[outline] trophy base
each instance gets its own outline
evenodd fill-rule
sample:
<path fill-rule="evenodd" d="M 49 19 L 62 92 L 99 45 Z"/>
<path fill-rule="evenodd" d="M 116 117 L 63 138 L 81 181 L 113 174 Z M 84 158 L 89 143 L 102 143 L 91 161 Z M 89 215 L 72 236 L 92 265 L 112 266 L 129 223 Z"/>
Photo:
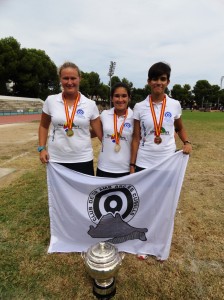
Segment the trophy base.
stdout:
<path fill-rule="evenodd" d="M 116 293 L 116 286 L 115 279 L 113 279 L 112 283 L 107 286 L 102 286 L 98 285 L 94 280 L 93 293 L 97 299 L 108 300 L 112 298 Z"/>

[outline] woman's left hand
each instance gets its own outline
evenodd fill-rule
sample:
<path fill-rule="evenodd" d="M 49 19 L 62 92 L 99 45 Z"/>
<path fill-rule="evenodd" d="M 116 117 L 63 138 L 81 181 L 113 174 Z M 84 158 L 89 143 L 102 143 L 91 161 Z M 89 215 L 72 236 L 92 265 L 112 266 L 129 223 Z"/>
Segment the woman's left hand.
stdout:
<path fill-rule="evenodd" d="M 186 154 L 190 154 L 192 151 L 192 145 L 189 143 L 187 143 L 183 145 L 183 153 Z"/>

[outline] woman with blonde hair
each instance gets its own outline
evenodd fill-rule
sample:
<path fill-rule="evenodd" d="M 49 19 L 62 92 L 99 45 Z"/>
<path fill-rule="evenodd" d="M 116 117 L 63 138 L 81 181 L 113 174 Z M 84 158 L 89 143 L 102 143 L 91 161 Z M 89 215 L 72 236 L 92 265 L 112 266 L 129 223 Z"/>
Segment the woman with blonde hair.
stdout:
<path fill-rule="evenodd" d="M 77 65 L 71 62 L 65 62 L 59 69 L 59 76 L 62 88 L 62 92 L 56 95 L 49 95 L 44 104 L 39 129 L 39 145 L 38 150 L 40 154 L 40 159 L 42 163 L 47 163 L 48 161 L 58 163 L 78 172 L 90 175 L 94 175 L 93 160 L 93 151 L 91 141 L 90 127 L 93 129 L 97 137 L 101 140 L 102 138 L 102 132 L 98 109 L 95 102 L 89 99 L 79 92 L 79 88 L 81 77 L 81 73 Z M 50 129 L 49 138 L 48 135 L 50 124 L 52 125 Z M 47 137 L 48 139 L 48 147 L 47 144 Z"/>

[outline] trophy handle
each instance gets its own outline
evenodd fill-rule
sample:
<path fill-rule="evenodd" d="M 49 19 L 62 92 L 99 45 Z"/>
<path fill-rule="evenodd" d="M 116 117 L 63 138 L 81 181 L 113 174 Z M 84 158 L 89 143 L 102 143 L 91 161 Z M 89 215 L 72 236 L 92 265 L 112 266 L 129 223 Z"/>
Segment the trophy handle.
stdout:
<path fill-rule="evenodd" d="M 81 258 L 82 256 L 83 260 L 85 260 L 86 254 L 83 250 L 81 253 Z"/>
<path fill-rule="evenodd" d="M 122 260 L 124 259 L 125 255 L 125 253 L 124 252 L 120 252 L 120 256 Z"/>

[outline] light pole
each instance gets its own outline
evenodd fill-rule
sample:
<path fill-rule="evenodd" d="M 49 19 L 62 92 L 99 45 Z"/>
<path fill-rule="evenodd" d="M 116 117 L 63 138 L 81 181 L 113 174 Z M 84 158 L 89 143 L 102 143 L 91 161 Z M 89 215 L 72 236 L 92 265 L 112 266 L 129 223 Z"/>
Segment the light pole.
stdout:
<path fill-rule="evenodd" d="M 111 79 L 114 74 L 115 69 L 116 65 L 116 62 L 111 61 L 110 63 L 108 75 L 110 79 L 110 95 L 111 93 Z M 110 104 L 110 109 L 111 107 L 111 98 L 109 94 Z"/>
<path fill-rule="evenodd" d="M 220 89 L 222 89 L 222 82 L 224 78 L 224 76 L 221 76 Z"/>
<path fill-rule="evenodd" d="M 221 76 L 220 85 L 220 93 L 222 89 L 222 82 L 224 78 L 224 76 Z M 218 102 L 217 107 L 219 110 L 219 105 L 220 95 L 218 98 Z"/>

